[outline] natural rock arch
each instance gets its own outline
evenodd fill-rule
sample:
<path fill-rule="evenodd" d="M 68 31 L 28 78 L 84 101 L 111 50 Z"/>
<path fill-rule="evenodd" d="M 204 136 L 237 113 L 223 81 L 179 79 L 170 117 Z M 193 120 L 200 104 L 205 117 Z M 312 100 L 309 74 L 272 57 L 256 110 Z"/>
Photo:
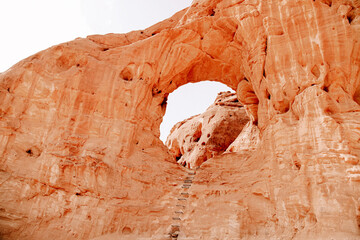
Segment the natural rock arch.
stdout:
<path fill-rule="evenodd" d="M 1 234 L 8 238 L 61 239 L 89 238 L 126 229 L 123 233 L 147 237 L 160 237 L 168 226 L 169 203 L 177 182 L 174 176 L 179 176 L 184 172 L 170 159 L 165 147 L 158 138 L 161 119 L 164 113 L 164 98 L 181 84 L 206 80 L 219 81 L 237 90 L 239 100 L 243 103 L 252 121 L 245 129 L 248 135 L 239 136 L 236 142 L 242 146 L 240 155 L 226 155 L 255 165 L 256 182 L 238 182 L 240 178 L 228 178 L 234 186 L 245 191 L 243 196 L 231 208 L 231 219 L 239 224 L 237 230 L 227 235 L 221 231 L 224 227 L 221 223 L 207 222 L 203 227 L 218 229 L 201 233 L 199 237 L 210 238 L 212 233 L 223 239 L 259 233 L 259 239 L 292 236 L 312 238 L 339 232 L 347 237 L 359 234 L 359 155 L 359 97 L 360 87 L 359 5 L 357 1 L 275 1 L 199 0 L 171 18 L 148 29 L 119 35 L 91 36 L 53 47 L 25 59 L 0 75 L 1 147 L 0 151 L 2 184 L 1 189 L 1 217 L 8 220 L 1 224 Z M 192 212 L 196 226 L 202 212 L 195 207 Z M 259 140 L 255 150 L 245 147 L 255 139 Z M 223 194 L 221 189 L 213 196 L 220 204 Z M 187 229 L 189 235 L 199 236 L 195 229 Z M 205 174 L 201 179 L 205 182 L 211 182 L 212 178 Z M 211 188 L 197 194 L 211 194 Z M 259 206 L 265 206 L 268 211 L 259 211 Z"/>

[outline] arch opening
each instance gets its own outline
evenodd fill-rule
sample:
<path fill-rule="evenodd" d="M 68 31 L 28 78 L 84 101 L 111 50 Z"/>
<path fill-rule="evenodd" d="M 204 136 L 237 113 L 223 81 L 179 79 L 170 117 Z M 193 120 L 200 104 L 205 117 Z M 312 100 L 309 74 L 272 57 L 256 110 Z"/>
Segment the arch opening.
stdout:
<path fill-rule="evenodd" d="M 168 100 L 164 117 L 160 127 L 160 138 L 168 148 L 175 161 L 187 168 L 194 168 L 198 167 L 204 162 L 213 157 L 223 153 L 236 138 L 240 133 L 242 129 L 249 120 L 247 116 L 244 108 L 238 100 L 234 91 L 224 84 L 217 82 L 204 81 L 196 83 L 189 83 L 180 87 L 168 96 Z"/>

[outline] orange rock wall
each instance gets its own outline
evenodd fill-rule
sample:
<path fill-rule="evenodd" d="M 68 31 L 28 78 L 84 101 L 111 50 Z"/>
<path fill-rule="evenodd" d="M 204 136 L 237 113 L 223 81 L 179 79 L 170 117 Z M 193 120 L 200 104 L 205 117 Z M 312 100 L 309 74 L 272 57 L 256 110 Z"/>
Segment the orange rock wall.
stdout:
<path fill-rule="evenodd" d="M 138 237 L 162 239 L 170 224 L 176 194 L 184 171 L 175 162 L 159 139 L 159 126 L 165 113 L 167 96 L 178 87 L 189 82 L 209 80 L 222 82 L 235 89 L 251 120 L 233 144 L 231 153 L 206 162 L 195 178 L 180 236 L 200 238 L 246 238 L 263 239 L 267 237 L 290 239 L 322 238 L 355 239 L 359 236 L 360 202 L 359 182 L 360 134 L 360 35 L 359 0 L 272 0 L 195 0 L 191 7 L 148 29 L 124 34 L 111 34 L 103 36 L 91 36 L 49 48 L 22 61 L 0 75 L 0 233 L 3 239 L 88 239 L 96 237 L 131 239 Z M 217 211 L 208 212 L 215 202 Z M 247 142 L 247 147 L 236 145 Z M 210 218 L 217 221 L 204 221 Z"/>

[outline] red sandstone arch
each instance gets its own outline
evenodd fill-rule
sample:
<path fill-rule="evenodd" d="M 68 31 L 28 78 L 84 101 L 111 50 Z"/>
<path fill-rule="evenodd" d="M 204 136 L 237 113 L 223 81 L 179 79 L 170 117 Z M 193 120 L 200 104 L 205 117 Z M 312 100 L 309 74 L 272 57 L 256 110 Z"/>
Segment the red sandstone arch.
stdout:
<path fill-rule="evenodd" d="M 184 83 L 206 80 L 219 81 L 237 90 L 240 99 L 248 107 L 248 112 L 259 131 L 260 143 L 249 159 L 262 168 L 258 178 L 265 184 L 248 192 L 245 197 L 257 196 L 269 207 L 267 212 L 257 212 L 258 207 L 250 204 L 246 208 L 256 213 L 256 218 L 246 218 L 250 223 L 238 228 L 251 233 L 263 228 L 269 230 L 274 238 L 309 233 L 310 239 L 335 230 L 347 234 L 358 234 L 359 184 L 359 93 L 360 80 L 359 41 L 359 5 L 357 1 L 280 1 L 210 1 L 200 0 L 173 17 L 148 29 L 121 35 L 90 36 L 50 48 L 20 62 L 0 76 L 1 176 L 5 179 L 1 186 L 1 217 L 8 220 L 1 224 L 1 234 L 9 238 L 62 239 L 89 238 L 126 229 L 126 233 L 132 232 L 145 237 L 162 235 L 168 225 L 167 220 L 160 217 L 170 214 L 166 204 L 176 183 L 172 176 L 183 174 L 174 162 L 169 162 L 167 151 L 158 138 L 161 119 L 164 113 L 163 103 L 165 96 Z M 238 141 L 244 144 L 249 136 L 243 136 Z"/>

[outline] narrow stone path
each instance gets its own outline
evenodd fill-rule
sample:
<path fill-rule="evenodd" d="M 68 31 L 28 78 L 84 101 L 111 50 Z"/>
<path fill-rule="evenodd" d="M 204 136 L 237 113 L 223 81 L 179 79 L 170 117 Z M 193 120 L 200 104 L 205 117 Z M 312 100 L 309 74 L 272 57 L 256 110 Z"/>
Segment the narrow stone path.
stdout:
<path fill-rule="evenodd" d="M 188 171 L 183 180 L 184 180 L 180 190 L 180 192 L 176 199 L 175 211 L 174 212 L 172 219 L 171 229 L 168 235 L 171 239 L 178 239 L 181 229 L 181 224 L 182 218 L 185 212 L 186 208 L 187 201 L 189 197 L 189 192 L 188 192 L 191 186 L 192 186 L 193 180 L 196 174 L 196 170 L 192 170 L 194 171 Z"/>

